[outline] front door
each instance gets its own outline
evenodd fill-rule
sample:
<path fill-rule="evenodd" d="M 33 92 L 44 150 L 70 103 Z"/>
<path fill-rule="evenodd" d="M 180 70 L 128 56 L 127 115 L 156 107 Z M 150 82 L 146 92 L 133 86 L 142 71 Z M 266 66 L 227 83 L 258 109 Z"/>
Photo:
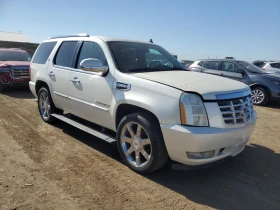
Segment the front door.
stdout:
<path fill-rule="evenodd" d="M 222 73 L 219 71 L 220 61 L 205 61 L 203 65 L 204 70 L 203 68 L 202 72 L 204 73 L 216 75 L 220 75 Z"/>
<path fill-rule="evenodd" d="M 66 42 L 62 42 L 57 53 L 55 57 L 54 56 L 53 66 L 49 68 L 49 72 L 48 72 L 50 88 L 52 92 L 53 98 L 54 104 L 55 102 L 56 107 L 68 112 L 71 110 L 70 103 L 68 95 L 69 95 L 69 90 L 70 74 L 73 58 L 74 53 L 78 42 L 76 41 L 64 41 Z"/>
<path fill-rule="evenodd" d="M 106 58 L 102 49 L 97 43 L 93 42 L 89 42 L 85 41 L 82 45 L 75 66 L 75 70 L 71 70 L 70 79 L 71 81 L 69 87 L 70 92 L 71 112 L 75 115 L 92 122 L 111 129 L 111 120 L 109 111 L 112 97 L 113 78 L 110 72 L 105 77 L 97 75 L 96 73 L 92 72 L 85 71 L 80 69 L 80 64 L 82 60 L 89 58 L 94 58 L 100 60 L 104 66 L 108 66 Z"/>
<path fill-rule="evenodd" d="M 246 83 L 246 79 L 245 79 L 244 75 L 240 74 L 242 73 L 237 73 L 236 71 L 237 69 L 241 69 L 241 67 L 240 67 L 236 64 L 232 62 L 228 61 L 223 61 L 221 65 L 221 71 L 220 71 L 223 75 L 223 76 L 227 78 L 236 80 L 242 82 Z"/>

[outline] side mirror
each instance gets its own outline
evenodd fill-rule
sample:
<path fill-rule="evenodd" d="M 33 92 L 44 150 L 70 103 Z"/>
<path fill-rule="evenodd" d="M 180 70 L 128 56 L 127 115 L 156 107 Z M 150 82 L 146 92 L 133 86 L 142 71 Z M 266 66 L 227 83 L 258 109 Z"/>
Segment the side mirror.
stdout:
<path fill-rule="evenodd" d="M 245 71 L 242 69 L 238 69 L 237 68 L 236 73 L 239 73 L 243 75 L 245 74 Z"/>
<path fill-rule="evenodd" d="M 101 75 L 102 75 L 108 72 L 108 66 L 103 66 L 101 61 L 97 59 L 93 58 L 88 58 L 83 60 L 82 60 L 80 64 L 80 69 L 86 71 L 90 72 L 99 73 Z"/>

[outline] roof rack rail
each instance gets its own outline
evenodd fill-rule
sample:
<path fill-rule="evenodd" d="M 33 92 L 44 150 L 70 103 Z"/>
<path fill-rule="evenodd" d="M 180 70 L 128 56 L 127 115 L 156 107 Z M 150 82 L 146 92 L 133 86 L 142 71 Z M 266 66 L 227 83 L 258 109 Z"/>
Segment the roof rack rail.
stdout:
<path fill-rule="evenodd" d="M 64 38 L 75 37 L 89 37 L 89 34 L 72 34 L 70 35 L 63 35 L 57 36 L 49 37 L 49 39 Z"/>

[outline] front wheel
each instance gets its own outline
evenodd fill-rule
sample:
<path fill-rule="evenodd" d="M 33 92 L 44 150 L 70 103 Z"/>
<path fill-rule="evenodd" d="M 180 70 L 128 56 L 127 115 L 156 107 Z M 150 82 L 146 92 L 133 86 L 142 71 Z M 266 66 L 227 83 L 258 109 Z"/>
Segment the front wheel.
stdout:
<path fill-rule="evenodd" d="M 4 85 L 1 81 L 1 77 L 0 80 L 0 91 L 1 93 L 4 89 Z"/>
<path fill-rule="evenodd" d="M 267 90 L 263 89 L 265 88 L 259 87 L 253 87 L 252 90 L 252 100 L 254 105 L 259 105 L 261 106 L 266 105 L 269 99 L 269 96 Z"/>
<path fill-rule="evenodd" d="M 119 152 L 122 158 L 127 165 L 133 170 L 139 173 L 151 173 L 157 170 L 163 166 L 168 161 L 168 156 L 160 128 L 158 124 L 154 118 L 150 115 L 145 113 L 134 113 L 124 117 L 121 121 L 118 127 L 117 136 L 117 144 Z"/>

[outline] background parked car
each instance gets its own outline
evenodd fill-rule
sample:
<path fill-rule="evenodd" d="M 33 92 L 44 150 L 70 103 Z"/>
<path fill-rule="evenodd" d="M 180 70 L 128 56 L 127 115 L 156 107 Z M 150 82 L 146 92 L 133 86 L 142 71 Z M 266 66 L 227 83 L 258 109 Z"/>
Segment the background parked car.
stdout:
<path fill-rule="evenodd" d="M 0 48 L 0 93 L 5 87 L 16 86 L 27 86 L 28 88 L 28 83 L 30 79 L 29 72 L 29 66 L 31 58 L 29 54 L 25 51 L 20 49 L 16 49 L 12 48 L 13 49 Z"/>
<path fill-rule="evenodd" d="M 269 72 L 275 72 L 273 73 L 278 72 L 280 73 L 280 61 L 274 61 L 272 62 L 264 62 L 260 67 L 261 69 Z"/>
<path fill-rule="evenodd" d="M 262 60 L 257 60 L 259 61 L 253 61 L 252 64 L 260 68 L 266 61 Z"/>
<path fill-rule="evenodd" d="M 186 70 L 192 63 L 193 65 L 194 61 L 190 61 L 184 60 L 185 61 L 181 61 L 181 64 L 186 67 Z"/>
<path fill-rule="evenodd" d="M 196 61 L 189 67 L 189 70 L 226 77 L 230 79 L 239 80 L 237 81 L 243 82 L 250 86 L 252 91 L 252 100 L 255 105 L 265 105 L 268 101 L 273 100 L 280 100 L 280 74 L 274 73 L 268 73 L 262 70 L 254 65 L 249 63 L 245 61 L 236 60 L 218 59 L 213 60 L 211 59 L 202 60 Z"/>

